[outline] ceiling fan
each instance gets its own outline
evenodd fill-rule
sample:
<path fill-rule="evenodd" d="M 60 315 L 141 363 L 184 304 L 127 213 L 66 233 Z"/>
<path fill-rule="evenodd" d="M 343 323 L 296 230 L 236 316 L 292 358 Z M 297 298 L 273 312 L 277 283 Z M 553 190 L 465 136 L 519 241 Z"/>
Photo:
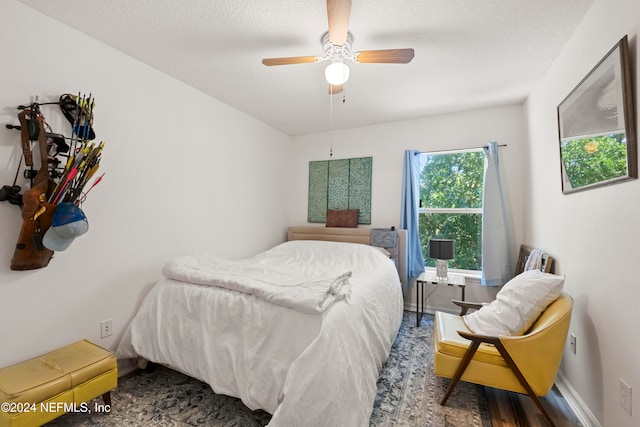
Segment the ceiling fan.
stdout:
<path fill-rule="evenodd" d="M 348 80 L 350 70 L 344 60 L 349 60 L 355 63 L 398 63 L 405 64 L 410 62 L 414 56 L 414 52 L 412 48 L 401 49 L 371 50 L 351 52 L 352 36 L 348 29 L 351 7 L 351 0 L 327 0 L 328 32 L 324 34 L 321 40 L 325 56 L 307 56 L 272 58 L 263 59 L 262 63 L 267 66 L 285 65 L 306 63 L 331 62 L 325 70 L 325 76 L 329 85 L 329 94 L 336 94 L 342 92 L 344 83 Z"/>

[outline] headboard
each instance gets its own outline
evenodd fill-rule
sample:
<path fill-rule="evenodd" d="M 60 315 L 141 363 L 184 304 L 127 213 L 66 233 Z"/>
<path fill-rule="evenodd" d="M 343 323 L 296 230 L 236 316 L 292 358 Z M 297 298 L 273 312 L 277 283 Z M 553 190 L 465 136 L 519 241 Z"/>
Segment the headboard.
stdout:
<path fill-rule="evenodd" d="M 315 240 L 345 242 L 358 243 L 369 245 L 371 244 L 371 239 L 370 235 L 371 229 L 362 227 L 354 228 L 317 226 L 292 226 L 288 228 L 287 240 Z M 407 285 L 407 261 L 406 230 L 398 229 L 398 251 L 396 263 L 398 270 L 401 283 L 405 286 Z"/>

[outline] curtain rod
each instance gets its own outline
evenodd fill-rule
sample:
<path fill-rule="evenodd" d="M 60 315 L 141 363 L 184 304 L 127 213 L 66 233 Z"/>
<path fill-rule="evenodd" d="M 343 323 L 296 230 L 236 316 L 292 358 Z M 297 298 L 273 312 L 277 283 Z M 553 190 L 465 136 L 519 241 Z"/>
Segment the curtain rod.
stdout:
<path fill-rule="evenodd" d="M 427 153 L 444 153 L 451 152 L 464 151 L 476 149 L 483 149 L 486 145 L 485 146 L 473 147 L 468 148 L 452 149 L 444 150 L 430 151 Z M 498 147 L 507 147 L 507 144 L 498 144 Z M 425 153 L 427 152 L 421 151 L 421 153 Z"/>

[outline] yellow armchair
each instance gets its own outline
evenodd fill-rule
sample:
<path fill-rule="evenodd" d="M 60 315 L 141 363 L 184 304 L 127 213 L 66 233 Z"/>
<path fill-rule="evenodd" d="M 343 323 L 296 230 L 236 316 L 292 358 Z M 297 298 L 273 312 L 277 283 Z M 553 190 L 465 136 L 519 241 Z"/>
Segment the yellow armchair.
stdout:
<path fill-rule="evenodd" d="M 547 394 L 553 385 L 561 361 L 570 322 L 573 300 L 568 294 L 563 293 L 546 308 L 527 332 L 521 336 L 488 336 L 475 334 L 467 328 L 461 316 L 442 312 L 436 312 L 434 323 L 434 369 L 437 376 L 452 378 L 449 388 L 440 403 L 445 405 L 454 388 L 460 380 L 529 395 L 541 411 L 548 423 L 553 426 L 553 422 L 538 398 Z M 465 304 L 467 308 L 473 305 Z"/>

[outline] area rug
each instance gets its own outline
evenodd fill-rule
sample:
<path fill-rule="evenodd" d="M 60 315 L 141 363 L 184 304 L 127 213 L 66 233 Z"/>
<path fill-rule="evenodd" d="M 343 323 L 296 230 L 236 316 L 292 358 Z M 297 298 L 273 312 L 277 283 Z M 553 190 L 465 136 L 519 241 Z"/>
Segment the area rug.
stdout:
<path fill-rule="evenodd" d="M 378 390 L 371 419 L 370 426 L 382 427 L 393 426 L 422 427 L 491 427 L 491 420 L 488 411 L 484 387 L 464 382 L 459 383 L 444 407 L 439 404 L 449 385 L 451 380 L 435 376 L 433 364 L 433 315 L 424 315 L 420 327 L 416 327 L 416 319 L 415 312 L 405 312 L 398 336 L 378 382 Z"/>
<path fill-rule="evenodd" d="M 378 390 L 369 427 L 405 426 L 415 427 L 491 427 L 491 421 L 488 413 L 484 387 L 460 382 L 444 408 L 438 403 L 446 390 L 450 380 L 436 377 L 433 372 L 433 356 L 432 345 L 433 317 L 428 315 L 423 317 L 420 327 L 416 327 L 415 313 L 406 311 L 404 315 L 400 331 L 378 381 Z M 100 406 L 102 399 L 96 399 L 86 407 L 90 411 L 67 414 L 48 424 L 48 426 L 88 426 L 133 427 L 160 426 L 222 426 L 255 427 L 267 425 L 271 416 L 263 411 L 251 411 L 238 399 L 214 393 L 207 384 L 158 365 L 153 371 L 139 371 L 120 379 L 119 387 L 112 392 L 113 410 L 107 412 Z"/>

